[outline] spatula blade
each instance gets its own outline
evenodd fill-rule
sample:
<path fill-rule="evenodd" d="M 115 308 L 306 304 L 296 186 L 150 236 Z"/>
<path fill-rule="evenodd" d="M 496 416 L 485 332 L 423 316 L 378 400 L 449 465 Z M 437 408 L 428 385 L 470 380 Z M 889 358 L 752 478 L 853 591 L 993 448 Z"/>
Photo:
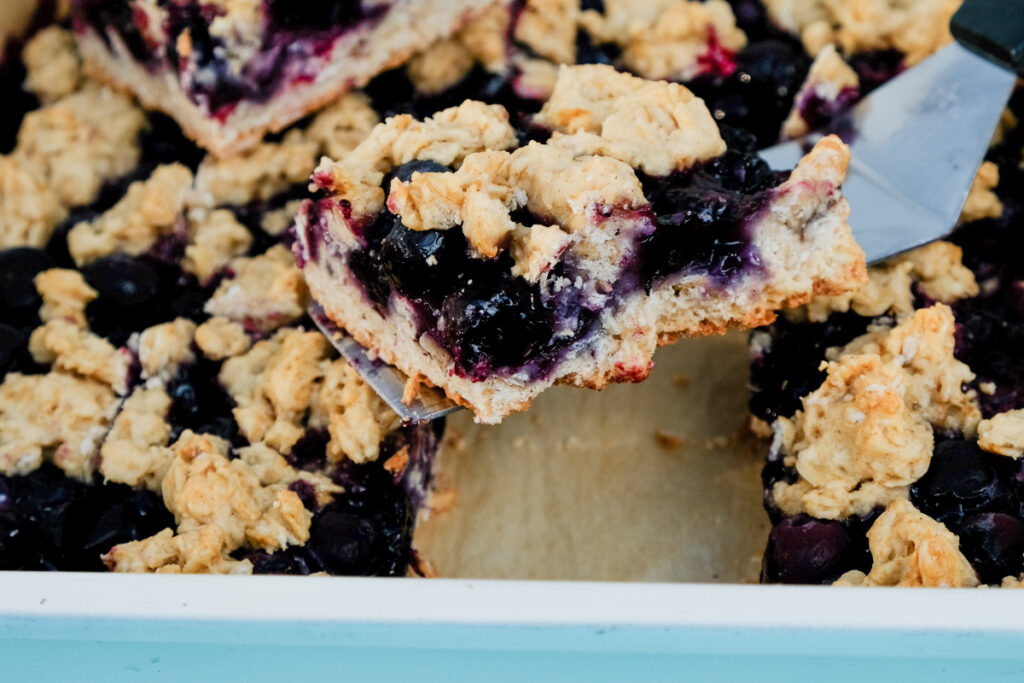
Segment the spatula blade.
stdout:
<path fill-rule="evenodd" d="M 853 133 L 849 142 L 853 158 L 843 190 L 852 208 L 850 223 L 855 238 L 864 250 L 869 264 L 942 237 L 954 227 L 971 185 L 1017 77 L 954 43 L 872 93 L 855 107 L 842 125 Z M 798 162 L 812 138 L 784 143 L 760 152 L 774 169 L 790 169 Z"/>

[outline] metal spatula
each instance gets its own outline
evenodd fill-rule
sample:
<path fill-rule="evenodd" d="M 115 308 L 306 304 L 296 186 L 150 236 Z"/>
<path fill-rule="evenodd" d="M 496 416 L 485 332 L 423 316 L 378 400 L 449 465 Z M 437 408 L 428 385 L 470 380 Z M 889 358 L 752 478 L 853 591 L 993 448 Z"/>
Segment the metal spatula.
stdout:
<path fill-rule="evenodd" d="M 861 101 L 843 122 L 843 130 L 852 130 L 850 168 L 842 189 L 851 206 L 850 224 L 855 238 L 871 263 L 943 237 L 954 227 L 976 173 L 1024 61 L 1024 0 L 966 0 L 950 24 L 957 41 L 883 86 Z M 774 169 L 791 169 L 819 135 L 770 147 L 760 153 Z"/>

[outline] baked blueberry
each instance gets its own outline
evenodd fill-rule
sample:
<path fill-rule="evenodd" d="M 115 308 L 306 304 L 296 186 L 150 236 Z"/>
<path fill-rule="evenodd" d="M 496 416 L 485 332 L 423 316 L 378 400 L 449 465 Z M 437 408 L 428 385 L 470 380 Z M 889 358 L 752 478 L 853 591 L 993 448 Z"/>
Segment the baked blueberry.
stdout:
<path fill-rule="evenodd" d="M 773 527 L 764 556 L 761 578 L 763 582 L 776 583 L 816 584 L 832 581 L 845 571 L 851 568 L 849 555 L 851 544 L 843 524 L 836 521 L 814 519 L 805 514 L 784 519 Z"/>

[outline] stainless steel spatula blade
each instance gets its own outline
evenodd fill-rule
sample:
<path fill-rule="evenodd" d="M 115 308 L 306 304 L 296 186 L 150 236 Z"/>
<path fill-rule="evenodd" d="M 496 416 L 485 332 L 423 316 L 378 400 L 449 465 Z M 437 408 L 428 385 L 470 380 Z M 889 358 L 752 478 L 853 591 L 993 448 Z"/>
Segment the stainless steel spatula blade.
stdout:
<path fill-rule="evenodd" d="M 953 43 L 872 93 L 854 108 L 842 125 L 850 131 L 851 165 L 842 189 L 851 206 L 850 224 L 855 238 L 871 263 L 942 237 L 954 227 L 971 185 L 1016 80 L 1015 74 Z M 776 169 L 792 169 L 815 137 L 781 144 L 760 153 Z"/>
<path fill-rule="evenodd" d="M 341 355 L 385 402 L 407 423 L 414 423 L 438 418 L 461 409 L 435 389 L 421 385 L 416 399 L 407 404 L 402 401 L 405 387 L 408 377 L 397 369 L 377 359 L 370 358 L 366 349 L 359 344 L 328 318 L 319 304 L 312 303 L 307 311 L 314 322 Z"/>

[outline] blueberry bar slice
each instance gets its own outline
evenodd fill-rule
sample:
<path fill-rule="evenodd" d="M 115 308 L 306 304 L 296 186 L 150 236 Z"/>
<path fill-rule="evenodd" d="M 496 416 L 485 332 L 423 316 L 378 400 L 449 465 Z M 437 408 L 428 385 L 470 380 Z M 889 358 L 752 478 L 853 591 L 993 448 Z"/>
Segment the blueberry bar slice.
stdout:
<path fill-rule="evenodd" d="M 802 303 L 815 294 L 837 294 L 857 288 L 865 278 L 864 257 L 845 224 L 849 208 L 839 192 L 849 152 L 837 138 L 825 138 L 792 173 L 775 174 L 753 153 L 750 138 L 718 129 L 704 103 L 679 84 L 644 80 L 601 65 L 563 67 L 552 97 L 526 129 L 516 131 L 503 107 L 467 101 L 421 122 L 403 114 L 387 120 L 347 156 L 320 164 L 312 180 L 324 197 L 307 203 L 298 216 L 295 252 L 314 296 L 330 317 L 365 346 L 415 379 L 439 387 L 486 424 L 527 408 L 532 399 L 555 382 L 600 389 L 614 382 L 643 380 L 650 373 L 654 348 L 680 338 L 722 333 L 732 327 L 753 327 L 773 320 L 777 309 Z"/>
<path fill-rule="evenodd" d="M 194 141 L 221 156 L 255 145 L 268 131 L 278 131 L 354 87 L 362 86 L 381 70 L 398 65 L 419 48 L 447 35 L 476 12 L 485 9 L 494 0 L 364 0 L 356 2 L 291 2 L 274 0 L 74 0 L 75 36 L 91 74 L 132 93 L 146 106 L 170 114 Z"/>

